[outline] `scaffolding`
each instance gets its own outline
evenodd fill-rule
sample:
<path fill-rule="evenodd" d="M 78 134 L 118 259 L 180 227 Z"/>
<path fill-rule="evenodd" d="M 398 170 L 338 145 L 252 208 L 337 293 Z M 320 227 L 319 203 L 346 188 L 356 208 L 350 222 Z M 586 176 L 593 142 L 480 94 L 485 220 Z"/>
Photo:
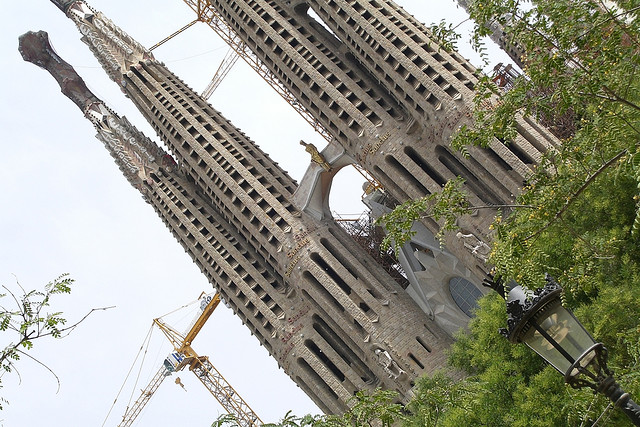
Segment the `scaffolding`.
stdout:
<path fill-rule="evenodd" d="M 393 279 L 405 289 L 410 284 L 403 269 L 399 263 L 392 249 L 382 250 L 381 246 L 385 233 L 382 227 L 375 224 L 375 220 L 371 217 L 371 213 L 367 211 L 355 219 L 351 219 L 335 218 L 339 225 L 353 238 L 355 242 L 374 258 Z"/>

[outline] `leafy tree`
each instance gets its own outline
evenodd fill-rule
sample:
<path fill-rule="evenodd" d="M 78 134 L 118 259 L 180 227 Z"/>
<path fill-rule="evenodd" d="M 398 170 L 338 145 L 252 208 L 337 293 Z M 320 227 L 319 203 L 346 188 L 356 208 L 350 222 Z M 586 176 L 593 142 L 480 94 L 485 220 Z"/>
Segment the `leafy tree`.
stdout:
<path fill-rule="evenodd" d="M 446 182 L 441 192 L 431 194 L 422 198 L 407 201 L 397 207 L 389 213 L 384 215 L 377 220 L 377 224 L 384 226 L 387 235 L 383 238 L 381 247 L 383 251 L 392 247 L 397 253 L 402 245 L 416 233 L 411 228 L 413 223 L 425 217 L 431 217 L 438 221 L 442 221 L 442 227 L 436 237 L 442 241 L 445 232 L 457 229 L 456 222 L 458 217 L 472 212 L 467 196 L 462 189 L 464 181 L 461 177 Z"/>
<path fill-rule="evenodd" d="M 622 413 L 612 413 L 605 398 L 593 395 L 589 390 L 575 390 L 565 385 L 562 376 L 524 345 L 513 345 L 497 333 L 497 328 L 505 326 L 505 303 L 496 293 L 481 299 L 477 315 L 470 323 L 469 332 L 460 334 L 452 349 L 450 363 L 454 366 L 465 371 L 468 375 L 462 382 L 466 392 L 458 397 L 457 404 L 444 414 L 441 426 L 456 426 L 466 419 L 465 426 L 569 426 L 590 425 L 606 410 L 607 415 L 623 426 L 627 419 Z"/>
<path fill-rule="evenodd" d="M 67 274 L 63 274 L 46 285 L 43 291 L 36 290 L 26 291 L 16 280 L 17 292 L 4 285 L 1 286 L 6 292 L 0 294 L 0 299 L 4 298 L 9 300 L 9 305 L 0 304 L 0 331 L 11 336 L 9 344 L 0 351 L 0 370 L 3 374 L 7 372 L 13 372 L 20 376 L 15 364 L 23 357 L 30 359 L 48 370 L 54 377 L 60 387 L 60 381 L 56 374 L 44 363 L 28 354 L 27 351 L 33 348 L 34 341 L 48 337 L 59 339 L 63 338 L 69 334 L 93 312 L 97 310 L 104 310 L 108 308 L 93 309 L 76 323 L 66 327 L 67 321 L 60 312 L 47 312 L 53 296 L 70 293 L 74 280 Z M 0 399 L 0 411 L 3 407 L 2 403 L 6 403 L 5 399 Z"/>
<path fill-rule="evenodd" d="M 419 427 L 440 425 L 442 418 L 450 411 L 459 406 L 465 395 L 471 391 L 465 381 L 455 381 L 451 378 L 443 373 L 437 373 L 431 377 L 423 377 L 418 381 L 414 390 L 415 396 L 406 408 L 407 412 L 405 416 L 403 425 L 407 427 Z"/>

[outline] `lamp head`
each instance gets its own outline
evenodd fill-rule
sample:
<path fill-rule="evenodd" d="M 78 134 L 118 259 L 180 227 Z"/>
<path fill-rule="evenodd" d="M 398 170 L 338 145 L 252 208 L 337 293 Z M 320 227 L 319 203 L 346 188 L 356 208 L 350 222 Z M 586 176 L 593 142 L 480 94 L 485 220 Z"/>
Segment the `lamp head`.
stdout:
<path fill-rule="evenodd" d="M 564 375 L 572 375 L 576 361 L 581 360 L 583 364 L 587 364 L 594 356 L 589 354 L 595 343 L 593 339 L 571 312 L 563 307 L 561 303 L 561 298 L 562 289 L 554 279 L 547 275 L 545 287 L 531 291 L 518 286 L 512 288 L 507 296 L 507 328 L 499 331 L 513 343 L 522 342 L 526 344 Z"/>

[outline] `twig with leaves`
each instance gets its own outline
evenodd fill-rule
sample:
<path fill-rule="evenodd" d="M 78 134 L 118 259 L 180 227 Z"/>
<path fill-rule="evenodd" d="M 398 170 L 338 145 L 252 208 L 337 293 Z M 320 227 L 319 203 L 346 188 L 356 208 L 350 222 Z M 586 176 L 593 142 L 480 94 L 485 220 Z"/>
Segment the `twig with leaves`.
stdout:
<path fill-rule="evenodd" d="M 105 307 L 92 309 L 78 321 L 66 327 L 67 320 L 62 316 L 62 312 L 45 312 L 51 304 L 52 295 L 69 294 L 74 280 L 67 274 L 62 274 L 45 286 L 44 291 L 32 290 L 27 292 L 16 279 L 16 284 L 20 290 L 19 294 L 2 284 L 2 288 L 7 292 L 0 294 L 0 298 L 11 297 L 13 305 L 9 307 L 0 304 L 0 331 L 16 333 L 16 338 L 0 351 L 0 377 L 7 372 L 14 372 L 19 376 L 15 363 L 23 356 L 29 358 L 49 371 L 56 380 L 59 391 L 60 385 L 60 379 L 45 363 L 30 355 L 25 351 L 32 349 L 35 340 L 47 337 L 59 339 L 66 337 L 95 311 L 106 310 L 113 307 Z M 0 409 L 3 409 L 1 402 Z"/>

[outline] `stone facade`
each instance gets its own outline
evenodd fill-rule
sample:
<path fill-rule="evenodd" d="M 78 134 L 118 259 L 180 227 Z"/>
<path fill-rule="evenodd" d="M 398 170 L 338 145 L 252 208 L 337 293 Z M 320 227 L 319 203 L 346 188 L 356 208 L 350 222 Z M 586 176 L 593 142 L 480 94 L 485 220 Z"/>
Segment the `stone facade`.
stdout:
<path fill-rule="evenodd" d="M 454 151 L 449 146 L 450 137 L 461 125 L 472 125 L 471 115 L 477 70 L 456 52 L 448 52 L 438 46 L 426 27 L 392 1 L 382 0 L 209 0 L 210 4 L 262 62 L 333 137 L 333 141 L 343 147 L 346 156 L 370 172 L 396 201 L 401 202 L 438 192 L 447 180 L 461 175 L 472 202 L 479 205 L 501 205 L 511 203 L 543 153 L 557 142 L 548 131 L 529 119 L 518 117 L 518 136 L 507 145 L 495 139 L 486 149 L 470 147 L 468 157 Z M 447 237 L 447 249 L 464 263 L 479 284 L 486 271 L 484 261 L 472 254 L 461 240 L 454 235 Z M 488 228 L 496 212 L 485 210 L 459 220 L 463 235 L 471 234 L 480 241 L 489 242 Z M 425 218 L 424 225 L 435 235 L 439 227 L 434 221 Z M 309 10 L 323 22 L 316 21 Z"/>

